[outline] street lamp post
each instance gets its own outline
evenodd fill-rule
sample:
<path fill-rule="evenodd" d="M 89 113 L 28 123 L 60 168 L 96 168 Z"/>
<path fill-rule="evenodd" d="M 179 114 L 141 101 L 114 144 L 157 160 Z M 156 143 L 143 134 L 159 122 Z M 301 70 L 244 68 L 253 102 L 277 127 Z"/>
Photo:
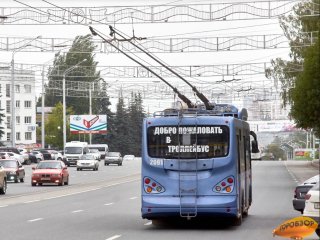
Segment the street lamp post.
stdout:
<path fill-rule="evenodd" d="M 82 63 L 88 60 L 86 59 L 84 59 L 75 65 L 65 70 L 64 74 L 63 75 L 63 90 L 62 88 L 63 94 L 63 150 L 65 149 L 66 139 L 66 96 L 65 92 L 66 88 L 65 84 L 66 78 L 66 74 L 73 70 L 73 69 L 77 67 Z"/>
<path fill-rule="evenodd" d="M 37 37 L 30 40 L 29 42 L 18 48 L 12 52 L 11 69 L 11 119 L 11 137 L 12 147 L 15 147 L 16 143 L 16 128 L 15 130 L 16 124 L 15 103 L 15 71 L 14 66 L 15 68 L 14 57 L 15 53 L 24 48 L 30 46 L 30 43 L 35 40 L 41 37 L 42 36 L 37 36 Z"/>

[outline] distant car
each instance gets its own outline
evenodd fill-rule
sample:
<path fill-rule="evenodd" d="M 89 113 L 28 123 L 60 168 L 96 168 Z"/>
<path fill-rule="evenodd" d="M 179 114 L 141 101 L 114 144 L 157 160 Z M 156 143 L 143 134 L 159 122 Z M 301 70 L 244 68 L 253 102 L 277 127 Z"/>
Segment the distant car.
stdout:
<path fill-rule="evenodd" d="M 18 149 L 20 153 L 20 155 L 22 155 L 24 159 L 23 163 L 29 165 L 31 164 L 31 160 L 29 160 L 29 155 L 27 150 L 25 149 Z"/>
<path fill-rule="evenodd" d="M 316 229 L 316 233 L 320 238 L 320 225 L 319 227 L 320 221 L 320 184 L 318 181 L 308 192 L 305 196 L 305 207 L 304 211 L 303 216 L 309 217 L 313 219 L 318 222 L 318 228 Z"/>
<path fill-rule="evenodd" d="M 32 162 L 34 162 L 39 163 L 39 162 L 44 160 L 43 154 L 39 151 L 31 151 L 29 157 L 30 159 L 30 155 L 34 156 L 34 158 L 31 157 Z"/>
<path fill-rule="evenodd" d="M 59 151 L 53 150 L 48 149 L 47 151 L 51 154 L 51 159 L 54 160 L 58 160 L 62 161 L 63 160 L 63 156 Z"/>
<path fill-rule="evenodd" d="M 108 153 L 105 158 L 104 160 L 104 164 L 105 166 L 111 164 L 118 164 L 116 165 L 121 166 L 123 161 L 123 160 L 122 156 L 120 152 L 108 152 Z"/>
<path fill-rule="evenodd" d="M 44 160 L 52 160 L 51 153 L 47 150 L 49 149 L 33 149 L 36 151 L 40 151 L 43 155 Z"/>
<path fill-rule="evenodd" d="M 92 155 L 85 154 L 84 156 L 83 154 L 77 162 L 77 171 L 85 169 L 92 169 L 94 171 L 98 171 L 99 165 L 99 161 Z"/>
<path fill-rule="evenodd" d="M 32 168 L 33 172 L 32 171 L 31 184 L 32 186 L 41 185 L 45 183 L 52 183 L 57 184 L 60 186 L 64 185 L 62 184 L 68 185 L 69 183 L 69 173 L 67 168 L 64 162 L 55 160 L 44 160 L 37 164 L 37 166 Z"/>
<path fill-rule="evenodd" d="M 130 160 L 131 161 L 135 159 L 135 156 L 133 155 L 124 155 L 123 160 Z"/>
<path fill-rule="evenodd" d="M 7 177 L 7 181 L 13 181 L 16 183 L 20 182 L 24 182 L 25 174 L 25 170 L 21 163 L 17 160 L 13 159 L 1 159 L 0 162 L 0 164 L 4 169 L 6 173 Z"/>
<path fill-rule="evenodd" d="M 2 195 L 6 193 L 7 187 L 7 177 L 6 172 L 3 166 L 0 165 L 0 194 L 2 194 Z"/>
<path fill-rule="evenodd" d="M 294 196 L 293 201 L 292 199 L 294 209 L 301 212 L 302 213 L 304 212 L 305 204 L 305 196 L 310 189 L 317 183 L 319 182 L 320 176 L 320 175 L 317 175 L 305 181 L 301 184 L 295 187 Z"/>
<path fill-rule="evenodd" d="M 91 149 L 90 147 L 89 151 L 90 152 L 86 154 L 89 155 L 93 155 L 95 159 L 99 160 L 99 162 L 101 158 L 101 154 L 98 149 Z"/>
<path fill-rule="evenodd" d="M 23 164 L 25 160 L 23 156 L 19 154 L 17 154 L 13 152 L 0 152 L 1 156 L 5 156 L 5 159 L 13 159 L 17 160 L 22 164 Z"/>

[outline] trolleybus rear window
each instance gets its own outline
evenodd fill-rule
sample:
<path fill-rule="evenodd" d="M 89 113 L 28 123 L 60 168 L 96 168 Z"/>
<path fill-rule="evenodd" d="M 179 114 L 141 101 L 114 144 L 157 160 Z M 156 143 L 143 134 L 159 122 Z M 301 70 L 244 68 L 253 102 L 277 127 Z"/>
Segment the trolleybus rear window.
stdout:
<path fill-rule="evenodd" d="M 180 158 L 184 159 L 203 158 L 212 158 L 223 157 L 227 155 L 229 150 L 229 127 L 220 125 L 202 126 L 197 126 L 161 126 L 149 127 L 147 132 L 148 142 L 148 153 L 150 157 L 175 159 Z"/>

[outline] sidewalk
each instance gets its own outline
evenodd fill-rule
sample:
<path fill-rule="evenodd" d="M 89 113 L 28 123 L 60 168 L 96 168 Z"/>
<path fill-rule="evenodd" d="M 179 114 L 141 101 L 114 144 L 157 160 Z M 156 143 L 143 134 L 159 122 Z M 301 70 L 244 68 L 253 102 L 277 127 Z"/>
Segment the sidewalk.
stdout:
<path fill-rule="evenodd" d="M 320 170 L 319 164 L 320 166 L 320 161 L 318 160 L 312 160 L 311 165 L 314 167 L 319 169 Z"/>

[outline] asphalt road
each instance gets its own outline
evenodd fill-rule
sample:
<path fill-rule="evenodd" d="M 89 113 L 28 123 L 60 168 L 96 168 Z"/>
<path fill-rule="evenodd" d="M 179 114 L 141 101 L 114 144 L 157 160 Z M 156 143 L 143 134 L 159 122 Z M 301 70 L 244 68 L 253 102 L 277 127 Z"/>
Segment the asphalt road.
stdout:
<path fill-rule="evenodd" d="M 249 211 L 249 216 L 245 218 L 243 224 L 238 227 L 222 224 L 218 221 L 202 221 L 174 222 L 157 226 L 151 225 L 150 221 L 141 218 L 140 209 L 140 161 L 124 162 L 123 167 L 113 166 L 103 166 L 101 161 L 99 172 L 86 171 L 77 172 L 75 168 L 69 168 L 71 173 L 70 185 L 61 187 L 49 186 L 31 187 L 30 180 L 31 166 L 26 166 L 27 176 L 25 183 L 10 183 L 8 187 L 8 194 L 0 197 L 0 239 L 17 240 L 55 240 L 59 239 L 76 240 L 150 239 L 154 240 L 173 239 L 221 239 L 225 240 L 244 239 L 281 239 L 272 237 L 272 230 L 284 221 L 300 215 L 300 213 L 293 210 L 292 204 L 293 190 L 297 183 L 317 174 L 318 170 L 305 162 L 295 162 L 291 161 L 281 162 L 253 162 L 253 204 Z M 318 239 L 315 234 L 305 239 Z"/>

